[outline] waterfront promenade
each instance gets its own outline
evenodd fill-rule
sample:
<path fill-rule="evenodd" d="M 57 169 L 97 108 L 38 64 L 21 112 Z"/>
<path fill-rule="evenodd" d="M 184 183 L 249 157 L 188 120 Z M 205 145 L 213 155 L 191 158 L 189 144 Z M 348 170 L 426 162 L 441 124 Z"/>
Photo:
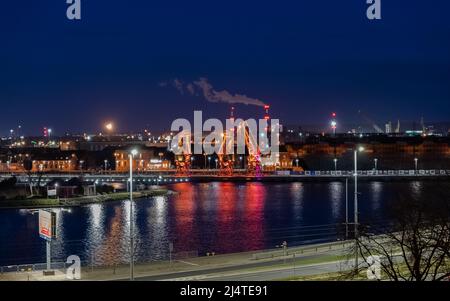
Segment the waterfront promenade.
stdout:
<path fill-rule="evenodd" d="M 347 258 L 348 251 L 353 245 L 353 241 L 309 245 L 284 249 L 277 249 L 210 256 L 178 258 L 175 253 L 173 261 L 158 261 L 147 263 L 138 263 L 135 267 L 135 274 L 136 280 L 155 281 L 189 281 L 237 279 L 234 280 L 278 280 L 288 277 L 313 275 L 345 271 L 351 267 L 351 259 Z M 59 262 L 53 264 L 56 272 L 55 276 L 43 276 L 42 268 L 46 266 L 43 264 L 29 265 L 2 267 L 0 275 L 0 281 L 66 281 L 66 270 L 69 265 Z M 103 267 L 92 266 L 82 265 L 81 276 L 82 281 L 96 281 L 129 280 L 129 268 L 128 264 Z"/>

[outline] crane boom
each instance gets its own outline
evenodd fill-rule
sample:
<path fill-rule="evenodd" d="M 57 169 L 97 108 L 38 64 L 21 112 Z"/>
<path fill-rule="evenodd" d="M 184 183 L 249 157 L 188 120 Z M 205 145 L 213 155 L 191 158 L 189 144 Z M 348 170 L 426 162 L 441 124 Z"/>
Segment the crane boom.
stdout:
<path fill-rule="evenodd" d="M 384 133 L 384 132 L 373 120 L 368 117 L 360 110 L 359 112 L 358 112 L 360 116 L 374 128 L 377 133 Z"/>

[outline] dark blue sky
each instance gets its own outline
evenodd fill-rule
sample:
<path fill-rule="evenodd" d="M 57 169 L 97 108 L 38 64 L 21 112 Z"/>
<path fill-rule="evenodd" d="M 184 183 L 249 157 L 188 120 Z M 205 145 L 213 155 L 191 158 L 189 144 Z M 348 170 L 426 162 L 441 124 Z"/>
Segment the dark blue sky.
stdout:
<path fill-rule="evenodd" d="M 272 104 L 272 116 L 290 124 L 324 124 L 332 111 L 338 112 L 340 122 L 349 123 L 361 121 L 356 112 L 360 109 L 382 124 L 389 120 L 419 120 L 422 115 L 429 121 L 445 121 L 450 119 L 450 4 L 447 0 L 420 1 L 382 0 L 382 21 L 367 21 L 365 0 L 228 1 L 142 0 L 129 1 L 97 0 L 82 0 L 82 21 L 67 21 L 65 0 L 26 0 L 2 2 L 0 17 L 0 100 L 1 104 L 0 135 L 22 123 L 25 133 L 38 133 L 43 126 L 53 127 L 58 134 L 68 131 L 98 131 L 107 119 L 117 121 L 120 130 L 138 130 L 149 124 L 151 130 L 167 129 L 174 118 L 192 116 L 194 108 L 204 110 L 207 117 L 225 118 L 229 105 L 208 102 L 201 96 L 181 95 L 175 88 L 160 88 L 159 83 L 177 78 L 188 82 L 205 76 L 216 89 L 240 93 Z M 238 106 L 236 110 L 246 117 L 262 115 L 261 108 L 250 106 Z"/>

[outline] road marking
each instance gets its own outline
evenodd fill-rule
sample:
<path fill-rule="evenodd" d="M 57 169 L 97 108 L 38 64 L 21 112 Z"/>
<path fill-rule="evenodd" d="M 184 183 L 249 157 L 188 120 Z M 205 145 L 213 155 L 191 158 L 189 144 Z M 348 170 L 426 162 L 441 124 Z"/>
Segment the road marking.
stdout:
<path fill-rule="evenodd" d="M 196 264 L 180 260 L 178 260 L 178 262 L 193 266 L 201 266 L 198 264 Z"/>

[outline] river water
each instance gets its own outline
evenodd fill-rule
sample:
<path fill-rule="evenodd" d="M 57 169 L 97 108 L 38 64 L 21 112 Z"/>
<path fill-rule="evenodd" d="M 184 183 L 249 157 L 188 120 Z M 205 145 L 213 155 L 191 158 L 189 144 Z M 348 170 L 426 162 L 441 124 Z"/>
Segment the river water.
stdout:
<path fill-rule="evenodd" d="M 345 182 L 298 183 L 241 183 L 214 182 L 210 183 L 179 183 L 168 187 L 179 193 L 171 196 L 136 200 L 133 220 L 136 231 L 136 260 L 143 262 L 169 258 L 169 244 L 173 244 L 173 253 L 191 252 L 203 255 L 209 251 L 219 254 L 273 248 L 285 241 L 291 246 L 315 242 L 332 241 L 343 238 L 342 224 L 345 220 L 346 189 Z M 97 266 L 128 262 L 129 258 L 129 240 L 130 204 L 128 200 L 101 204 L 94 204 L 62 210 L 58 210 L 58 239 L 52 242 L 52 259 L 61 261 L 70 255 L 79 255 L 83 261 L 93 261 Z M 0 211 L 0 265 L 24 264 L 45 262 L 45 242 L 38 236 L 38 214 L 29 210 L 5 209 Z M 368 182 L 360 184 L 360 220 L 376 220 L 382 224 L 386 219 L 385 214 L 386 206 L 397 198 L 399 194 L 413 197 L 422 191 L 423 181 L 407 182 Z M 350 223 L 353 219 L 353 185 L 349 183 Z"/>

